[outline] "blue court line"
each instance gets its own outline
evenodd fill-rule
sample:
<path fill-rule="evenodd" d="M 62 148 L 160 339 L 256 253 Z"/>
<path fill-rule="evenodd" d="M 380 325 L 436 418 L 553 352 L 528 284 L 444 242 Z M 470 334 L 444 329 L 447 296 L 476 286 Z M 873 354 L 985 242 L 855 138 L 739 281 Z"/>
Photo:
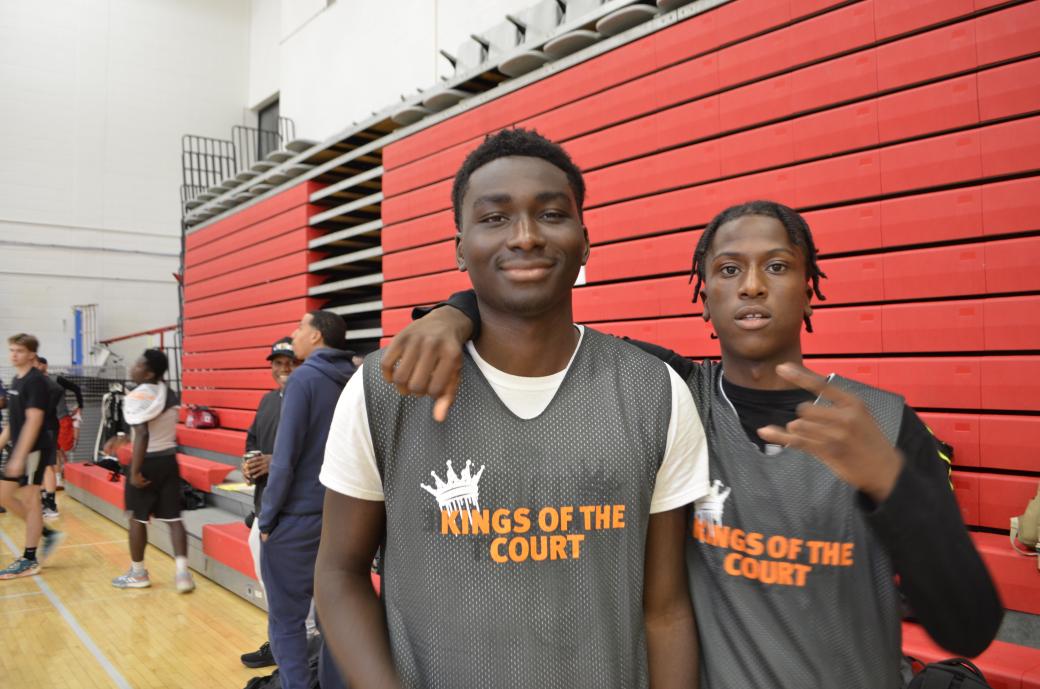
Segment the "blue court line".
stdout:
<path fill-rule="evenodd" d="M 32 579 L 65 620 L 83 644 L 92 654 L 119 689 L 134 689 L 131 685 L 107 658 L 89 635 L 80 625 L 73 615 L 51 588 L 40 576 L 36 575 Z M 15 545 L 4 531 L 0 530 L 0 538 L 15 557 L 20 554 Z"/>

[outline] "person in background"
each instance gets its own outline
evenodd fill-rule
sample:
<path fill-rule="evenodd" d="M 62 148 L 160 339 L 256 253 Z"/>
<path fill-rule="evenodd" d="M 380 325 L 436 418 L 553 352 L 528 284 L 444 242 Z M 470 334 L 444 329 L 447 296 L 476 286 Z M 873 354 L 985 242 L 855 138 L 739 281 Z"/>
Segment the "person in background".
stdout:
<path fill-rule="evenodd" d="M 83 406 L 83 396 L 80 386 L 61 375 L 51 376 L 48 371 L 48 360 L 44 357 L 37 357 L 36 366 L 47 378 L 49 393 L 49 406 L 46 422 L 46 430 L 51 436 L 52 454 L 44 459 L 46 465 L 41 499 L 43 507 L 43 516 L 45 520 L 52 520 L 60 517 L 56 500 L 56 491 L 60 485 L 61 470 L 64 464 L 65 454 L 62 441 L 69 450 L 74 445 L 74 428 Z M 66 391 L 70 391 L 76 396 L 77 406 L 74 414 L 70 412 L 66 398 Z"/>
<path fill-rule="evenodd" d="M 247 432 L 245 447 L 246 451 L 241 470 L 246 481 L 254 486 L 253 504 L 255 509 L 245 520 L 250 528 L 249 545 L 256 573 L 259 578 L 261 569 L 260 560 L 261 541 L 257 516 L 260 512 L 263 493 L 266 484 L 280 418 L 285 387 L 290 375 L 300 362 L 295 358 L 291 337 L 284 337 L 274 343 L 267 358 L 277 387 L 266 393 L 261 400 L 254 419 Z M 275 665 L 269 642 L 265 641 L 258 650 L 241 655 L 241 662 L 248 668 L 260 668 Z M 258 584 L 263 588 L 263 582 L 261 577 Z"/>
<path fill-rule="evenodd" d="M 0 382 L 0 428 L 4 428 L 3 417 L 3 411 L 7 406 L 7 392 L 1 380 Z M 7 460 L 7 454 L 8 450 L 6 445 L 0 447 L 0 475 L 2 473 Z M 0 514 L 6 513 L 6 508 L 0 506 Z"/>
<path fill-rule="evenodd" d="M 63 539 L 63 533 L 43 524 L 41 503 L 35 494 L 42 482 L 44 470 L 43 458 L 50 451 L 49 438 L 45 428 L 49 399 L 46 377 L 34 366 L 39 343 L 37 338 L 29 334 L 20 333 L 8 338 L 10 360 L 16 371 L 9 390 L 9 425 L 0 432 L 0 447 L 13 444 L 0 484 L 0 504 L 25 522 L 25 548 L 22 556 L 0 571 L 0 579 L 10 579 L 36 575 L 40 572 L 41 564 L 49 558 Z"/>
<path fill-rule="evenodd" d="M 304 314 L 292 337 L 292 347 L 297 358 L 304 361 L 291 375 L 285 387 L 279 424 L 258 520 L 261 537 L 261 574 L 267 596 L 269 615 L 269 637 L 284 689 L 307 689 L 312 679 L 308 663 L 308 640 L 305 622 L 312 606 L 314 571 L 320 538 L 325 490 L 318 478 L 334 409 L 342 389 L 355 371 L 346 342 L 346 324 L 340 316 L 331 312 L 315 310 Z M 332 687 L 323 678 L 322 687 Z"/>
<path fill-rule="evenodd" d="M 130 474 L 125 486 L 125 504 L 129 517 L 129 539 L 131 566 L 126 573 L 112 580 L 112 585 L 120 589 L 149 587 L 151 583 L 144 561 L 147 538 L 147 525 L 151 517 L 167 523 L 175 555 L 176 570 L 174 584 L 179 593 L 189 593 L 196 586 L 188 568 L 187 536 L 181 517 L 181 481 L 176 455 L 176 432 L 179 398 L 162 380 L 168 368 L 168 359 L 160 349 L 147 349 L 131 368 L 130 375 L 136 386 L 124 399 L 123 406 L 125 418 L 132 428 L 133 444 Z"/>

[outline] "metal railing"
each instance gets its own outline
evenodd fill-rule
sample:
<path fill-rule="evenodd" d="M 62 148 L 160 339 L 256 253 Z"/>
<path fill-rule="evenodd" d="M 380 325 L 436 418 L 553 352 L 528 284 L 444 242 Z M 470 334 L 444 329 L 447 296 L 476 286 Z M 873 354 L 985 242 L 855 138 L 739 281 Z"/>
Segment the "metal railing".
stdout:
<path fill-rule="evenodd" d="M 233 141 L 187 134 L 182 136 L 182 173 L 181 200 L 182 214 L 187 212 L 188 203 L 195 200 L 208 189 L 221 183 L 225 180 L 233 177 L 238 173 L 236 150 Z"/>
<path fill-rule="evenodd" d="M 238 169 L 245 170 L 250 168 L 259 161 L 263 160 L 272 152 L 281 150 L 286 142 L 295 139 L 295 125 L 291 119 L 286 117 L 279 117 L 278 124 L 278 131 L 238 125 L 232 126 L 232 140 L 237 153 L 237 159 Z"/>
<path fill-rule="evenodd" d="M 161 349 L 167 356 L 169 361 L 169 369 L 166 375 L 166 381 L 174 390 L 181 391 L 181 364 L 182 348 L 180 332 L 176 324 L 101 340 L 99 344 L 107 346 L 113 343 L 135 339 L 139 339 L 143 348 L 154 347 Z"/>

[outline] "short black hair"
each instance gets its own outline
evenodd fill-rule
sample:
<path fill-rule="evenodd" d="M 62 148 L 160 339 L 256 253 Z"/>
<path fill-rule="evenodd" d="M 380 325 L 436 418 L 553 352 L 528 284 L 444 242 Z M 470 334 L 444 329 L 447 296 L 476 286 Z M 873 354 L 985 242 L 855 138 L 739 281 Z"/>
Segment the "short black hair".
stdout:
<path fill-rule="evenodd" d="M 38 356 L 36 357 L 38 362 L 44 365 L 48 365 L 48 361 L 47 361 L 46 357 Z"/>
<path fill-rule="evenodd" d="M 343 350 L 348 350 L 346 339 L 347 328 L 344 319 L 340 316 L 330 311 L 322 310 L 314 310 L 307 312 L 311 317 L 311 325 L 320 332 L 325 345 L 332 348 Z"/>
<path fill-rule="evenodd" d="M 142 355 L 148 368 L 153 374 L 157 381 L 161 381 L 165 375 L 169 367 L 169 362 L 167 356 L 161 349 L 155 348 L 149 348 L 144 351 Z"/>
<path fill-rule="evenodd" d="M 469 186 L 470 177 L 476 170 L 499 158 L 517 156 L 540 158 L 555 166 L 565 173 L 574 196 L 580 219 L 582 215 L 585 195 L 585 183 L 581 171 L 562 147 L 546 138 L 534 130 L 516 128 L 502 130 L 494 134 L 488 135 L 483 142 L 466 157 L 456 174 L 452 189 L 452 199 L 455 227 L 461 231 L 462 200 Z"/>
<path fill-rule="evenodd" d="M 820 270 L 817 260 L 818 251 L 814 243 L 811 231 L 806 221 L 799 213 L 787 206 L 774 201 L 756 200 L 729 207 L 714 217 L 702 234 L 694 252 L 690 278 L 691 282 L 695 279 L 692 301 L 696 303 L 702 285 L 705 280 L 705 258 L 719 228 L 726 223 L 739 218 L 755 215 L 774 218 L 783 225 L 792 244 L 801 247 L 806 257 L 806 278 L 811 280 L 814 293 L 820 301 L 827 299 L 820 290 L 820 279 L 828 277 Z M 805 316 L 806 331 L 813 332 L 810 316 Z"/>

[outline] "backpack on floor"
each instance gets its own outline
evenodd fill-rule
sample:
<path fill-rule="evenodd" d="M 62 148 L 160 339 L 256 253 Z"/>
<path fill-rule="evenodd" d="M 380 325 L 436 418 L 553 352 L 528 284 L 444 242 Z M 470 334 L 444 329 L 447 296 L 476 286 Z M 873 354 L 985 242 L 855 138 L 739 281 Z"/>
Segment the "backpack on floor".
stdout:
<path fill-rule="evenodd" d="M 907 689 L 992 689 L 981 672 L 975 665 L 965 658 L 951 658 L 926 665 L 922 671 L 916 675 L 909 684 Z"/>
<path fill-rule="evenodd" d="M 186 511 L 200 509 L 206 506 L 205 494 L 195 488 L 189 483 L 181 478 L 181 509 Z"/>

